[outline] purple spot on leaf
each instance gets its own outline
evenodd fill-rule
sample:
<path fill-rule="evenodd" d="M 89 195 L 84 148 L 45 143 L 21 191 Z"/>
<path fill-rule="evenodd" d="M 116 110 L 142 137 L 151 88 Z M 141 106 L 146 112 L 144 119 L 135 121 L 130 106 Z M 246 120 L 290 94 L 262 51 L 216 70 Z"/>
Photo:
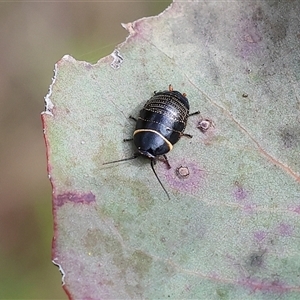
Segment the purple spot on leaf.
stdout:
<path fill-rule="evenodd" d="M 245 203 L 243 207 L 245 213 L 252 214 L 254 213 L 257 207 L 257 205 L 252 203 Z"/>
<path fill-rule="evenodd" d="M 300 214 L 300 205 L 297 206 L 288 208 L 290 209 L 289 210 L 298 214 Z"/>
<path fill-rule="evenodd" d="M 245 213 L 250 214 L 254 213 L 257 207 L 257 205 L 251 201 L 250 200 L 249 198 L 250 192 L 245 189 L 237 180 L 233 189 L 233 190 L 232 194 L 237 203 L 239 203 L 240 207 L 244 210 Z"/>
<path fill-rule="evenodd" d="M 62 206 L 67 202 L 71 202 L 75 204 L 80 203 L 85 204 L 89 204 L 95 202 L 95 195 L 90 192 L 88 193 L 78 193 L 68 192 L 66 193 L 57 195 L 57 197 L 54 197 L 53 202 L 55 207 L 56 206 L 60 207 Z"/>
<path fill-rule="evenodd" d="M 262 242 L 267 236 L 267 232 L 263 231 L 258 231 L 254 232 L 254 239 L 258 242 Z"/>
<path fill-rule="evenodd" d="M 179 160 L 181 161 L 174 162 L 176 161 L 171 162 L 171 168 L 165 174 L 166 178 L 169 183 L 173 188 L 182 192 L 192 192 L 198 189 L 201 182 L 205 176 L 205 171 L 201 169 L 198 165 L 192 162 L 188 161 L 184 159 Z"/>
<path fill-rule="evenodd" d="M 247 59 L 252 56 L 256 55 L 260 52 L 262 47 L 261 45 L 262 37 L 258 30 L 258 28 L 256 24 L 251 20 L 244 19 L 241 23 L 239 32 L 238 37 L 238 41 L 237 46 L 241 57 Z"/>
<path fill-rule="evenodd" d="M 247 198 L 248 194 L 248 193 L 237 181 L 236 184 L 235 188 L 233 192 L 233 194 L 235 198 L 238 202 L 245 202 L 243 201 Z"/>
<path fill-rule="evenodd" d="M 277 229 L 278 233 L 282 236 L 291 236 L 293 232 L 294 227 L 289 224 L 283 223 L 281 223 L 278 227 Z"/>

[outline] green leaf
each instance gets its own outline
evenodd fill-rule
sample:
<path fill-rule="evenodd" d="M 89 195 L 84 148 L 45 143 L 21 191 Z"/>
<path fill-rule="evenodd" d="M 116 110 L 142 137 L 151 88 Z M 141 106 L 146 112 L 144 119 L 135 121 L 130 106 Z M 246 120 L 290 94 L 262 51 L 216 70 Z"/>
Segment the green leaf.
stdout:
<path fill-rule="evenodd" d="M 65 56 L 56 64 L 55 77 L 46 98 L 46 108 L 43 119 L 48 158 L 48 170 L 53 189 L 53 207 L 55 227 L 53 246 L 53 260 L 64 274 L 64 288 L 72 299 L 182 298 L 215 299 L 296 299 L 300 297 L 300 242 L 299 238 L 300 190 L 300 137 L 299 118 L 300 40 L 299 1 L 206 1 L 185 3 L 177 1 L 157 17 L 145 18 L 125 26 L 131 35 L 112 55 L 104 58 L 94 65 Z M 170 83 L 174 89 L 187 94 L 192 112 L 200 109 L 201 115 L 189 117 L 186 133 L 193 134 L 192 140 L 183 136 L 168 155 L 171 169 L 159 161 L 154 168 L 170 196 L 169 200 L 153 174 L 148 159 L 139 157 L 135 160 L 107 165 L 102 163 L 131 157 L 136 150 L 131 142 L 124 143 L 122 139 L 131 137 L 135 126 L 128 117 L 135 116 L 155 91 L 167 89 Z"/>

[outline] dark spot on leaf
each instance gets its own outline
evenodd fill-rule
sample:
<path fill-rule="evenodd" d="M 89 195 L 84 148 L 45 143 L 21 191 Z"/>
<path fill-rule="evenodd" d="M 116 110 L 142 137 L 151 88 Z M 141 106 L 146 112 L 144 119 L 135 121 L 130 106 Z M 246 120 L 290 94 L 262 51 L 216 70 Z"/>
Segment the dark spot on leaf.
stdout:
<path fill-rule="evenodd" d="M 219 299 L 228 299 L 228 291 L 223 288 L 217 288 L 216 291 L 216 293 L 219 297 Z"/>
<path fill-rule="evenodd" d="M 142 251 L 138 250 L 137 250 L 131 255 L 133 256 L 129 259 L 131 267 L 133 267 L 134 271 L 139 275 L 139 278 L 142 278 L 147 275 L 152 265 L 152 258 L 148 255 Z"/>
<path fill-rule="evenodd" d="M 247 256 L 243 265 L 243 268 L 248 271 L 246 272 L 251 276 L 259 272 L 264 265 L 266 250 L 258 250 L 253 252 L 248 256 Z"/>
<path fill-rule="evenodd" d="M 268 31 L 271 33 L 270 38 L 274 43 L 275 44 L 285 40 L 287 31 L 288 24 L 287 19 L 283 18 L 277 18 L 276 21 L 269 24 L 270 26 L 271 31 Z"/>
<path fill-rule="evenodd" d="M 258 252 L 254 253 L 251 255 L 250 256 L 249 263 L 250 261 L 250 266 L 256 268 L 261 267 L 263 262 L 263 254 L 266 252 L 264 251 L 262 252 Z"/>
<path fill-rule="evenodd" d="M 75 204 L 80 203 L 85 204 L 89 204 L 95 202 L 95 195 L 90 192 L 88 193 L 80 193 L 68 192 L 66 193 L 57 195 L 57 197 L 54 197 L 53 202 L 55 207 L 56 206 L 60 207 L 62 206 L 67 202 L 71 202 Z"/>
<path fill-rule="evenodd" d="M 164 243 L 166 242 L 166 239 L 163 235 L 160 239 L 161 242 Z"/>
<path fill-rule="evenodd" d="M 263 31 L 267 33 L 272 41 L 276 44 L 277 43 L 282 42 L 286 39 L 287 29 L 289 25 L 289 16 L 287 15 L 288 11 L 289 10 L 282 10 L 282 14 L 280 18 L 271 18 L 268 14 L 272 14 L 272 10 L 271 6 L 268 12 L 269 13 L 264 12 L 261 7 L 259 7 L 253 12 L 252 17 L 253 23 L 257 26 L 262 26 Z M 275 11 L 278 11 L 279 7 L 275 7 Z M 284 5 L 287 3 L 281 3 Z M 273 2 L 276 3 L 277 1 Z"/>
<path fill-rule="evenodd" d="M 300 141 L 300 136 L 299 131 L 300 133 L 300 128 L 286 128 L 281 131 L 280 136 L 283 142 L 285 148 L 290 148 L 294 147 L 298 145 Z"/>
<path fill-rule="evenodd" d="M 252 16 L 252 20 L 255 21 L 262 21 L 264 16 L 263 12 L 261 7 L 259 7 L 253 12 Z"/>

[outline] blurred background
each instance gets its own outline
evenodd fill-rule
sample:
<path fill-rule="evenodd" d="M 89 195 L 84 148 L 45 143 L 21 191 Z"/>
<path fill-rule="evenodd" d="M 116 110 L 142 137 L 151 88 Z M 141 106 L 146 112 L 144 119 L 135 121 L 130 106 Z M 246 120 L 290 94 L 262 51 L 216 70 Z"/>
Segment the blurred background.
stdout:
<path fill-rule="evenodd" d="M 70 54 L 76 59 L 95 63 L 102 57 L 110 54 L 119 43 L 123 42 L 128 34 L 121 26 L 120 22 L 127 23 L 145 17 L 160 14 L 172 1 L 122 1 L 72 2 L 67 1 L 15 2 L 0 2 L 0 9 L 0 157 L 0 208 L 0 299 L 67 299 L 61 285 L 61 276 L 58 269 L 51 262 L 51 248 L 53 229 L 52 220 L 51 187 L 47 177 L 45 148 L 40 114 L 44 109 L 44 97 L 47 93 L 53 74 L 54 65 L 64 54 Z"/>

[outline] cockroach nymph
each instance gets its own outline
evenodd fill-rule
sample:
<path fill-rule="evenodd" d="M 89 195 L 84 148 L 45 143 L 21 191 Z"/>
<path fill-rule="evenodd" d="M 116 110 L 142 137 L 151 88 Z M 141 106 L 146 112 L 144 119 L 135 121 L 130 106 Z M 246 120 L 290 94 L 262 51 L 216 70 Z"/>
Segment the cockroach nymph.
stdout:
<path fill-rule="evenodd" d="M 150 159 L 151 167 L 158 181 L 170 200 L 169 195 L 158 176 L 154 168 L 155 163 L 159 157 L 163 157 L 165 162 L 170 169 L 171 167 L 165 154 L 172 150 L 174 144 L 183 136 L 191 138 L 193 136 L 184 133 L 186 126 L 188 117 L 201 113 L 199 111 L 189 114 L 189 103 L 185 93 L 174 91 L 171 83 L 168 90 L 159 92 L 154 92 L 154 95 L 146 102 L 137 119 L 130 116 L 130 118 L 136 121 L 136 126 L 131 139 L 126 139 L 123 141 L 133 141 L 138 151 L 131 157 L 119 160 L 112 161 L 104 163 L 104 165 L 128 160 L 134 159 L 140 156 L 144 156 Z"/>

